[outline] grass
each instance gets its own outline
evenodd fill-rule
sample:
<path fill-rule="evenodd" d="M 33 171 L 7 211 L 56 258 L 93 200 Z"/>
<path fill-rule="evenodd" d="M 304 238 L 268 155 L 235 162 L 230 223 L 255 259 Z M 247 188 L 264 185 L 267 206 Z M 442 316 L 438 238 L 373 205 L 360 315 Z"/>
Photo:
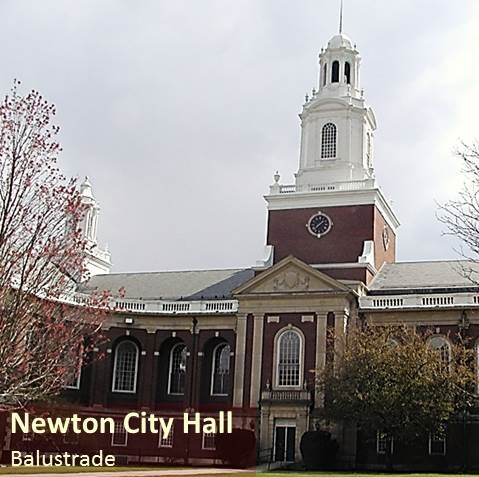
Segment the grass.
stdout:
<path fill-rule="evenodd" d="M 123 467 L 119 466 L 111 467 L 32 467 L 21 466 L 17 467 L 3 466 L 0 469 L 0 474 L 4 475 L 15 474 L 70 473 L 99 472 L 125 472 L 126 477 L 128 471 L 158 471 L 157 477 L 165 477 L 173 475 L 169 473 L 173 468 L 135 467 Z M 321 472 L 284 472 L 266 472 L 262 473 L 250 472 L 243 472 L 238 474 L 238 477 L 254 477 L 258 475 L 266 477 L 367 477 L 457 477 L 458 474 L 412 474 L 362 473 Z M 191 468 L 190 473 L 182 475 L 182 477 L 194 477 L 198 475 Z M 214 477 L 231 477 L 236 474 L 214 474 Z M 207 473 L 202 475 L 207 477 Z M 176 470 L 181 469 L 177 467 Z"/>
<path fill-rule="evenodd" d="M 42 466 L 39 467 L 35 466 L 18 466 L 14 467 L 10 466 L 0 466 L 0 475 L 19 474 L 66 473 L 102 472 L 148 471 L 153 470 L 158 471 L 159 475 L 172 469 L 164 467 L 163 468 L 153 467 L 130 467 L 132 466 L 124 467 L 120 466 L 106 467 L 101 467 L 61 466 L 54 466 L 50 467 Z"/>

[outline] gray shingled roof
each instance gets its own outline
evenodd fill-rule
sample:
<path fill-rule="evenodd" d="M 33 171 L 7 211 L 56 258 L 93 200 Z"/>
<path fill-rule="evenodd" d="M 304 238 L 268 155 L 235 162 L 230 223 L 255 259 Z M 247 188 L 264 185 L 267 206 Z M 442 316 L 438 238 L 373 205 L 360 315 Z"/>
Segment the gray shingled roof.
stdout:
<path fill-rule="evenodd" d="M 232 269 L 226 270 L 177 271 L 163 272 L 125 273 L 93 276 L 80 291 L 86 292 L 94 290 L 109 290 L 112 294 L 117 296 L 121 288 L 125 288 L 125 298 L 130 298 L 178 300 L 192 300 L 226 298 L 230 298 L 233 290 L 254 276 L 254 271 L 250 269 Z"/>
<path fill-rule="evenodd" d="M 444 261 L 410 262 L 384 264 L 374 279 L 368 287 L 371 292 L 382 292 L 403 290 L 408 291 L 418 290 L 437 289 L 477 288 L 479 283 L 479 264 L 463 260 L 464 261 Z"/>

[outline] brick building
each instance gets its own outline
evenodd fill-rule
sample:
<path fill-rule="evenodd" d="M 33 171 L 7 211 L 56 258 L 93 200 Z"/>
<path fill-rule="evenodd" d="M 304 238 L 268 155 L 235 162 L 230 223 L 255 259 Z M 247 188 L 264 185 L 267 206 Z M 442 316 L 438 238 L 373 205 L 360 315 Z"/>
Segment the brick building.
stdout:
<path fill-rule="evenodd" d="M 104 325 L 108 341 L 97 351 L 105 357 L 86 366 L 64 394 L 86 414 L 121 416 L 132 409 L 179 416 L 186 409 L 214 415 L 220 410 L 233 409 L 234 426 L 255 431 L 260 457 L 280 462 L 301 461 L 299 446 L 301 435 L 321 424 L 317 413 L 323 402 L 315 390 L 313 371 L 325 365 L 328 348 L 327 331 L 332 328 L 339 334 L 360 316 L 373 323 L 415 323 L 431 326 L 435 330 L 434 345 L 449 351 L 448 333 L 460 330 L 472 337 L 479 336 L 479 288 L 463 276 L 463 262 L 440 262 L 396 263 L 396 234 L 400 223 L 374 177 L 374 135 L 377 123 L 372 109 L 367 106 L 360 83 L 360 55 L 348 36 L 337 34 L 320 53 L 320 77 L 317 89 L 305 102 L 301 115 L 301 152 L 295 184 L 283 186 L 277 173 L 268 195 L 267 258 L 250 269 L 145 273 L 97 274 L 81 287 L 81 295 L 93 290 L 125 290 L 125 295 L 115 297 L 116 310 Z M 206 434 L 188 439 L 176 430 L 168 441 L 137 435 L 126 435 L 119 425 L 118 432 L 94 442 L 64 441 L 64 446 L 102 448 L 132 462 L 214 462 L 214 437 Z M 446 440 L 429 440 L 411 450 L 395 447 L 398 462 L 418 468 L 479 467 L 479 457 L 472 451 L 479 429 L 474 416 L 468 415 L 452 425 Z M 376 467 L 384 464 L 384 443 L 380 434 L 371 440 L 357 433 L 355 427 L 338 424 L 332 431 L 339 444 L 339 463 L 346 467 Z M 83 187 L 94 218 L 85 222 L 85 232 L 95 246 L 98 208 L 88 183 Z M 96 253 L 91 271 L 109 270 L 109 252 Z M 6 441 L 6 449 L 32 446 L 31 435 L 16 443 L 11 436 Z"/>

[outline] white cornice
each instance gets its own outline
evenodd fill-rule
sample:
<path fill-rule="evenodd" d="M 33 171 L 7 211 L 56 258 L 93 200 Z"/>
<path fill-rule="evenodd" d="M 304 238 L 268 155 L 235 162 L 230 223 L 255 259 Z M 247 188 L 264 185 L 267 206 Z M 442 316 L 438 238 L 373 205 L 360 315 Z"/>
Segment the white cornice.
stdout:
<path fill-rule="evenodd" d="M 332 207 L 362 205 L 375 205 L 381 213 L 388 224 L 395 233 L 400 224 L 399 220 L 395 214 L 379 188 L 373 188 L 365 190 L 333 191 L 329 192 L 325 191 L 315 192 L 297 192 L 265 195 L 264 198 L 268 205 L 268 210 L 274 210 L 297 209 L 321 207 Z"/>

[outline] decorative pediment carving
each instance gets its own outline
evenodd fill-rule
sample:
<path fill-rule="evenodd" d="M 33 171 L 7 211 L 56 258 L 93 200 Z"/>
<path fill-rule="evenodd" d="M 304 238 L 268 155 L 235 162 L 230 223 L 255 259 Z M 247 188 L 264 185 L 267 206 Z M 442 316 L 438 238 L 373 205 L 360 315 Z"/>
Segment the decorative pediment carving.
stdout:
<path fill-rule="evenodd" d="M 238 288 L 234 293 L 243 294 L 264 294 L 313 292 L 318 291 L 350 291 L 347 287 L 339 282 L 293 257 L 288 257 L 267 270 L 261 273 Z"/>
<path fill-rule="evenodd" d="M 288 270 L 278 275 L 273 281 L 273 289 L 276 291 L 308 291 L 310 284 L 310 276 L 307 275 L 297 270 Z"/>

